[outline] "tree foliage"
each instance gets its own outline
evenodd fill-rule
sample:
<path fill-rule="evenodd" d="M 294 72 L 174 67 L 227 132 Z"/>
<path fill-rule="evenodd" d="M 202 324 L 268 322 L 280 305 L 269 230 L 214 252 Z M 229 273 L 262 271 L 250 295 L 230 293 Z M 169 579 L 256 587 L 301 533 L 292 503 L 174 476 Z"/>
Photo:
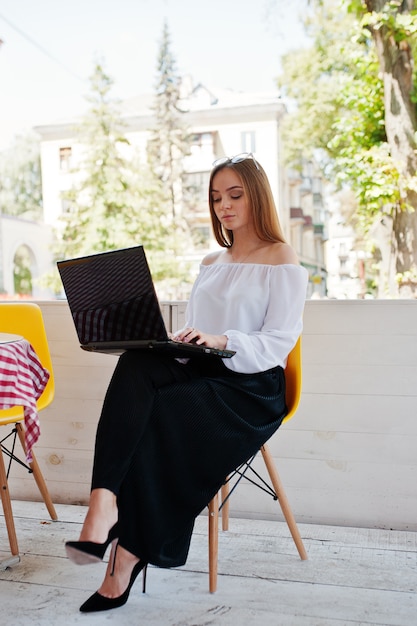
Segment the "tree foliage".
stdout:
<path fill-rule="evenodd" d="M 62 216 L 60 228 L 57 233 L 56 258 L 73 257 L 141 244 L 145 247 L 154 279 L 161 284 L 165 281 L 177 283 L 185 275 L 176 256 L 175 233 L 173 232 L 169 198 L 160 179 L 139 152 L 129 143 L 118 102 L 111 97 L 112 80 L 106 73 L 101 63 L 97 63 L 91 78 L 91 92 L 88 97 L 90 108 L 78 130 L 77 143 L 81 151 L 81 157 L 75 169 L 71 172 L 74 182 L 70 189 L 62 195 L 67 209 Z"/>
<path fill-rule="evenodd" d="M 11 147 L 0 153 L 0 213 L 18 217 L 38 222 L 42 221 L 43 212 L 42 205 L 42 192 L 39 139 L 36 135 L 29 135 L 17 137 Z"/>
<path fill-rule="evenodd" d="M 360 223 L 365 231 L 377 220 L 389 216 L 392 225 L 391 242 L 394 264 L 400 284 L 410 283 L 410 277 L 417 276 L 417 249 L 416 140 L 415 75 L 414 56 L 416 45 L 416 29 L 415 2 L 377 0 L 342 2 L 316 0 L 313 18 L 306 23 L 313 41 L 312 49 L 289 54 L 284 58 L 281 83 L 297 104 L 296 111 L 290 118 L 287 131 L 288 157 L 294 161 L 301 155 L 319 149 L 327 173 L 341 185 L 349 185 L 356 193 Z"/>
<path fill-rule="evenodd" d="M 173 219 L 177 226 L 183 221 L 182 214 L 182 208 L 184 204 L 184 160 L 190 151 L 190 135 L 184 122 L 184 112 L 181 108 L 181 77 L 177 71 L 175 58 L 172 52 L 170 36 L 167 22 L 164 22 L 162 37 L 158 54 L 155 96 L 153 109 L 155 117 L 155 124 L 151 131 L 151 135 L 148 145 L 148 157 L 152 168 L 156 173 L 161 182 L 166 193 L 170 200 Z"/>
<path fill-rule="evenodd" d="M 376 146 L 383 145 L 386 139 L 383 117 L 383 90 L 378 75 L 378 63 L 372 48 L 363 45 L 357 23 L 332 1 L 317 8 L 315 15 L 308 21 L 307 26 L 314 43 L 312 48 L 286 55 L 283 60 L 283 71 L 280 82 L 287 95 L 296 101 L 296 110 L 287 118 L 285 132 L 287 155 L 289 161 L 296 164 L 301 154 L 309 156 L 318 152 L 327 174 L 341 184 L 349 180 L 359 193 L 363 186 L 356 184 L 363 155 Z M 366 205 L 362 207 L 366 215 L 368 211 Z"/>
<path fill-rule="evenodd" d="M 161 236 L 168 232 L 163 226 L 163 205 L 161 191 L 147 181 L 146 174 L 137 162 L 126 138 L 124 124 L 116 102 L 109 96 L 113 82 L 107 75 L 102 66 L 98 63 L 91 78 L 91 93 L 88 97 L 91 107 L 79 128 L 78 140 L 83 156 L 72 173 L 75 182 L 63 196 L 67 209 L 62 218 L 63 228 L 61 236 L 61 246 L 66 256 L 74 256 L 132 245 L 143 242 L 152 249 L 162 249 L 159 237 L 152 234 L 155 228 Z"/>
<path fill-rule="evenodd" d="M 191 265 L 187 260 L 192 244 L 188 214 L 189 190 L 186 183 L 185 160 L 190 151 L 191 136 L 184 120 L 184 112 L 181 108 L 181 89 L 182 79 L 177 70 L 175 57 L 173 53 L 168 24 L 165 20 L 157 59 L 154 103 L 153 104 L 154 122 L 147 145 L 148 164 L 162 189 L 169 209 L 171 240 L 171 253 L 177 264 L 177 285 L 181 285 L 182 297 L 188 297 L 190 288 L 194 278 Z M 179 297 L 174 294 L 171 288 L 171 297 Z M 173 287 L 175 281 L 170 281 Z"/>

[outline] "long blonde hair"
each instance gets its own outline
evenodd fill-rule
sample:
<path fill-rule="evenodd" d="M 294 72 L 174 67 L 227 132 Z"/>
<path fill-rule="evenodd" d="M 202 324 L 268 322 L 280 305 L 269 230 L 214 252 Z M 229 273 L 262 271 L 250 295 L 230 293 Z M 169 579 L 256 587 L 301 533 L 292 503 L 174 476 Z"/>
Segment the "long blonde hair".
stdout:
<path fill-rule="evenodd" d="M 253 215 L 255 233 L 262 241 L 279 242 L 285 243 L 285 238 L 279 220 L 270 184 L 263 167 L 252 158 L 246 158 L 238 162 L 226 161 L 214 166 L 210 175 L 208 192 L 211 221 L 214 235 L 219 245 L 223 247 L 231 247 L 233 243 L 233 231 L 224 228 L 218 219 L 215 212 L 212 195 L 213 179 L 218 172 L 225 168 L 233 169 L 241 180 L 248 203 Z"/>

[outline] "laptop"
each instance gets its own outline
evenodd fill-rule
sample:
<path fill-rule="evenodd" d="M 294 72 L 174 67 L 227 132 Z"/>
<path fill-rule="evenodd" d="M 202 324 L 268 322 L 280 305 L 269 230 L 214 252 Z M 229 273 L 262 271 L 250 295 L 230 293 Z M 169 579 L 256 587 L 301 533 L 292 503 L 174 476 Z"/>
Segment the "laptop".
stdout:
<path fill-rule="evenodd" d="M 138 349 L 150 349 L 180 358 L 202 355 L 226 358 L 233 356 L 236 352 L 170 340 L 166 329 L 143 246 L 139 245 L 135 247 L 104 252 L 82 257 L 58 261 L 57 265 L 71 312 L 81 348 L 88 351 L 115 354 L 120 354 L 127 350 Z"/>

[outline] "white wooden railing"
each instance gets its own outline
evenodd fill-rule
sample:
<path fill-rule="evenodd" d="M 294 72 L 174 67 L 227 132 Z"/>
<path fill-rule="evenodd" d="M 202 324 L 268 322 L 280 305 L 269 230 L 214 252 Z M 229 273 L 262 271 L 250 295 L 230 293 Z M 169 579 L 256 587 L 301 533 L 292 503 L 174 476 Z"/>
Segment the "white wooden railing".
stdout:
<path fill-rule="evenodd" d="M 301 403 L 296 416 L 274 435 L 269 442 L 296 518 L 299 522 L 417 530 L 417 300 L 381 301 L 307 301 L 305 312 L 303 340 L 303 390 Z M 79 349 L 67 302 L 39 302 L 42 309 L 51 350 L 56 380 L 56 396 L 52 405 L 41 413 L 42 436 L 36 447 L 36 453 L 55 503 L 86 503 L 88 499 L 95 432 L 103 397 L 117 357 L 87 353 Z M 279 507 L 270 497 L 249 484 L 242 484 L 234 495 L 231 504 L 231 515 L 272 519 L 279 514 Z M 38 494 L 33 479 L 21 468 L 13 467 L 10 483 L 11 498 L 37 500 Z M 182 325 L 185 303 L 168 303 L 163 305 L 164 318 L 176 328 Z"/>

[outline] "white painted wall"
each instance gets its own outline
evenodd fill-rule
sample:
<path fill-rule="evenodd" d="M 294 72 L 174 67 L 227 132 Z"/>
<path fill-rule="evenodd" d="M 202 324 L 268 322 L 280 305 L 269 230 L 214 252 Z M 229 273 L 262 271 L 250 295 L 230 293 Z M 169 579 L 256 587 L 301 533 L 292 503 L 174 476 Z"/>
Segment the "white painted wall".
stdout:
<path fill-rule="evenodd" d="M 417 302 L 411 300 L 379 301 L 307 301 L 303 339 L 303 394 L 297 415 L 276 433 L 269 443 L 295 515 L 298 522 L 417 530 Z M 58 503 L 86 503 L 88 498 L 95 430 L 103 397 L 117 357 L 107 355 L 96 355 L 80 351 L 66 302 L 41 302 L 56 375 L 56 397 L 53 404 L 41 414 L 42 435 L 35 449 L 53 498 Z M 278 504 L 254 486 L 242 483 L 231 500 L 231 515 L 239 516 L 282 519 Z M 13 498 L 38 500 L 38 494 L 32 477 L 14 465 L 9 489 Z M 184 304 L 172 307 L 173 327 L 182 325 Z M 167 305 L 164 310 L 168 322 L 171 314 Z"/>

